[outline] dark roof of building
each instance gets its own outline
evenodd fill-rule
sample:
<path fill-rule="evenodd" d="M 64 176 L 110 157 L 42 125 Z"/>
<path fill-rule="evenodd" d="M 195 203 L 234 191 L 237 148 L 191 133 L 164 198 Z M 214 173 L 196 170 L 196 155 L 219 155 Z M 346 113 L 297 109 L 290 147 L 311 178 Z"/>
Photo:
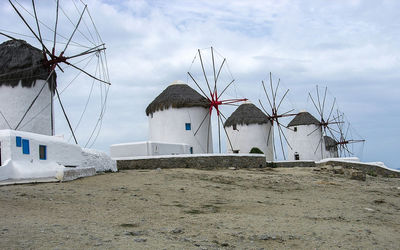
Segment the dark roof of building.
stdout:
<path fill-rule="evenodd" d="M 49 74 L 49 69 L 43 65 L 44 56 L 42 51 L 32 46 L 25 41 L 21 40 L 10 40 L 0 44 L 0 86 L 4 85 L 14 87 L 18 85 L 20 81 L 23 87 L 33 87 L 37 79 L 46 80 Z M 52 79 L 51 78 L 48 83 L 53 82 L 55 85 L 56 74 L 53 74 Z"/>
<path fill-rule="evenodd" d="M 316 118 L 309 113 L 307 112 L 300 112 L 295 116 L 291 122 L 289 122 L 288 127 L 294 126 L 305 125 L 310 125 L 312 124 L 319 125 L 320 123 Z"/>
<path fill-rule="evenodd" d="M 228 127 L 239 124 L 241 125 L 246 124 L 246 125 L 253 124 L 264 124 L 270 122 L 266 114 L 265 114 L 257 107 L 253 104 L 249 103 L 244 103 L 239 106 L 226 121 L 224 125 L 226 127 Z"/>
<path fill-rule="evenodd" d="M 148 105 L 146 109 L 146 114 L 147 116 L 157 111 L 167 109 L 170 107 L 176 108 L 191 107 L 200 107 L 209 108 L 210 104 L 208 100 L 196 91 L 186 84 L 171 84 Z"/>
<path fill-rule="evenodd" d="M 337 151 L 337 143 L 332 137 L 328 136 L 324 136 L 325 146 L 327 150 L 329 150 L 333 148 L 335 148 Z"/>

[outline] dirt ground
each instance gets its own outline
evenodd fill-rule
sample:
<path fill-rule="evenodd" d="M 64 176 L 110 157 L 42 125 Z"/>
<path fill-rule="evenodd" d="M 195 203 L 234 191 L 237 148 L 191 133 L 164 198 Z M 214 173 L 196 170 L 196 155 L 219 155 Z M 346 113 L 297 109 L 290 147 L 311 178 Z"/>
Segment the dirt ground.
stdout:
<path fill-rule="evenodd" d="M 367 176 L 367 181 L 352 180 L 327 170 L 315 171 L 311 168 L 280 169 L 220 170 L 211 171 L 188 169 L 150 170 L 132 170 L 103 174 L 70 182 L 5 186 L 0 186 L 0 249 L 234 249 L 329 249 L 333 248 L 354 249 L 400 249 L 400 179 Z"/>

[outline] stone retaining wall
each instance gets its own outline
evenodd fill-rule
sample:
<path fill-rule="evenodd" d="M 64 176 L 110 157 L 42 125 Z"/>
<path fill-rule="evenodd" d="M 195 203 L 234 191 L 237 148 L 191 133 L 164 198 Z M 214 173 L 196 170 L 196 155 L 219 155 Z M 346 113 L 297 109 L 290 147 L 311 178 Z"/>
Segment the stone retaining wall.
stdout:
<path fill-rule="evenodd" d="M 332 161 L 328 161 L 326 162 L 316 163 L 316 166 L 320 167 L 321 166 L 328 166 L 326 165 L 335 166 L 340 166 L 344 168 L 351 169 L 355 169 L 360 170 L 369 175 L 374 176 L 392 177 L 396 178 L 400 178 L 400 172 L 392 170 L 377 166 L 378 165 L 371 165 L 363 163 L 354 162 Z"/>
<path fill-rule="evenodd" d="M 267 162 L 267 166 L 269 167 L 276 168 L 284 168 L 303 167 L 315 167 L 316 165 L 314 161 L 280 161 L 276 162 Z"/>
<path fill-rule="evenodd" d="M 155 169 L 159 168 L 163 169 L 172 168 L 184 168 L 207 169 L 205 170 L 227 168 L 233 167 L 238 169 L 243 168 L 257 168 L 266 167 L 265 155 L 255 156 L 251 155 L 211 155 L 207 156 L 201 155 L 198 156 L 190 155 L 190 157 L 179 156 L 175 157 L 168 156 L 168 157 L 145 158 L 121 160 L 117 160 L 117 167 L 119 170 L 130 169 Z"/>

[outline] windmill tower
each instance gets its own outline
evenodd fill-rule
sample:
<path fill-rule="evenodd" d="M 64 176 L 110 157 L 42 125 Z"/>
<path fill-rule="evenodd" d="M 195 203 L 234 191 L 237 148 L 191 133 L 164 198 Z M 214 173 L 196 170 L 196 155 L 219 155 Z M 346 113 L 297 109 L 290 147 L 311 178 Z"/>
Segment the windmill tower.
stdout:
<path fill-rule="evenodd" d="M 336 146 L 338 149 L 338 153 L 339 157 L 352 157 L 356 155 L 355 152 L 357 148 L 355 147 L 357 144 L 361 144 L 361 152 L 362 154 L 362 149 L 366 140 L 361 137 L 355 130 L 348 120 L 346 118 L 344 114 L 337 109 L 337 118 L 339 122 L 337 123 L 338 135 L 339 133 L 337 140 L 335 140 Z"/>
<path fill-rule="evenodd" d="M 272 123 L 270 119 L 258 108 L 254 104 L 247 102 L 238 107 L 226 121 L 224 125 L 233 148 L 233 150 L 228 147 L 228 153 L 249 153 L 253 147 L 257 147 L 266 155 L 266 159 L 269 161 L 273 160 L 273 149 L 272 145 L 273 137 L 273 133 L 268 133 L 271 131 Z"/>
<path fill-rule="evenodd" d="M 83 138 L 87 139 L 86 144 L 79 140 L 82 146 L 91 147 L 99 134 L 106 107 L 107 96 L 110 83 L 105 52 L 106 47 L 100 36 L 87 6 L 82 2 L 74 4 L 77 14 L 72 15 L 71 11 L 64 11 L 65 3 L 58 1 L 50 2 L 33 0 L 29 3 L 25 3 L 9 0 L 10 7 L 14 10 L 24 27 L 27 34 L 23 31 L 15 32 L 16 30 L 9 31 L 5 29 L 13 26 L 1 27 L 0 35 L 12 40 L 0 44 L 0 129 L 8 129 L 26 131 L 47 135 L 54 135 L 54 130 L 53 102 L 57 102 L 62 112 L 74 141 L 78 144 L 77 134 L 81 133 Z M 85 104 L 74 100 L 73 104 L 82 103 L 83 109 L 80 115 L 75 113 L 75 117 L 69 118 L 61 98 L 66 96 L 75 97 L 85 93 L 89 93 Z M 100 105 L 96 103 L 97 109 L 88 109 L 90 100 L 100 96 Z M 82 123 L 83 117 L 92 117 L 91 124 L 84 122 L 85 126 L 83 130 L 78 128 Z M 75 82 L 79 82 L 79 88 L 68 88 Z M 14 35 L 23 36 L 28 42 L 17 39 Z M 94 127 L 91 132 L 86 131 L 88 127 Z M 65 25 L 66 21 L 73 25 Z M 94 118 L 98 112 L 98 119 Z M 49 11 L 54 7 L 53 12 Z M 49 19 L 49 15 L 54 17 Z"/>
<path fill-rule="evenodd" d="M 288 148 L 287 159 L 291 161 L 296 160 L 312 160 L 317 161 L 322 159 L 322 147 L 319 147 L 322 134 L 322 130 L 320 126 L 320 122 L 313 116 L 309 113 L 305 111 L 299 113 L 289 122 L 287 135 L 288 141 L 291 146 Z"/>
<path fill-rule="evenodd" d="M 192 148 L 192 153 L 212 153 L 212 134 L 209 128 L 210 124 L 209 105 L 208 100 L 186 84 L 180 81 L 176 81 L 172 83 L 150 103 L 146 109 L 146 113 L 149 123 L 149 141 L 173 143 L 182 143 L 189 144 Z M 200 126 L 203 122 L 207 126 Z"/>
<path fill-rule="evenodd" d="M 26 42 L 22 40 L 10 40 L 0 44 L 0 129 L 7 129 L 18 130 L 53 136 L 54 130 L 52 101 L 55 87 L 55 75 L 50 76 L 48 69 L 42 64 L 43 56 L 42 51 L 30 45 Z M 23 123 L 27 121 L 31 121 L 28 123 Z"/>
<path fill-rule="evenodd" d="M 338 144 L 338 143 L 336 140 L 329 136 L 324 136 L 324 143 L 325 147 L 323 147 L 323 154 L 324 158 L 335 158 L 339 157 Z"/>

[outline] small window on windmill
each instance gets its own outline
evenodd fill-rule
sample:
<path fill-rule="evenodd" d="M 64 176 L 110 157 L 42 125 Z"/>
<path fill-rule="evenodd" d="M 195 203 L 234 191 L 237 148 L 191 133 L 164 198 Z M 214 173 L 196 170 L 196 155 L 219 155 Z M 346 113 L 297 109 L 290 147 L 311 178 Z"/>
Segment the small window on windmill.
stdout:
<path fill-rule="evenodd" d="M 233 126 L 233 130 L 237 130 L 237 124 L 234 124 Z"/>
<path fill-rule="evenodd" d="M 297 127 L 294 127 L 294 132 L 297 132 Z"/>
<path fill-rule="evenodd" d="M 190 147 L 190 154 L 193 154 L 193 147 Z"/>
<path fill-rule="evenodd" d="M 42 160 L 46 160 L 47 158 L 47 147 L 44 145 L 39 145 L 39 159 Z"/>
<path fill-rule="evenodd" d="M 191 130 L 191 123 L 185 123 L 185 129 L 187 130 Z"/>
<path fill-rule="evenodd" d="M 16 147 L 21 147 L 22 145 L 22 138 L 20 136 L 16 136 Z"/>
<path fill-rule="evenodd" d="M 298 152 L 295 152 L 294 156 L 295 158 L 295 160 L 300 160 L 300 157 Z"/>

